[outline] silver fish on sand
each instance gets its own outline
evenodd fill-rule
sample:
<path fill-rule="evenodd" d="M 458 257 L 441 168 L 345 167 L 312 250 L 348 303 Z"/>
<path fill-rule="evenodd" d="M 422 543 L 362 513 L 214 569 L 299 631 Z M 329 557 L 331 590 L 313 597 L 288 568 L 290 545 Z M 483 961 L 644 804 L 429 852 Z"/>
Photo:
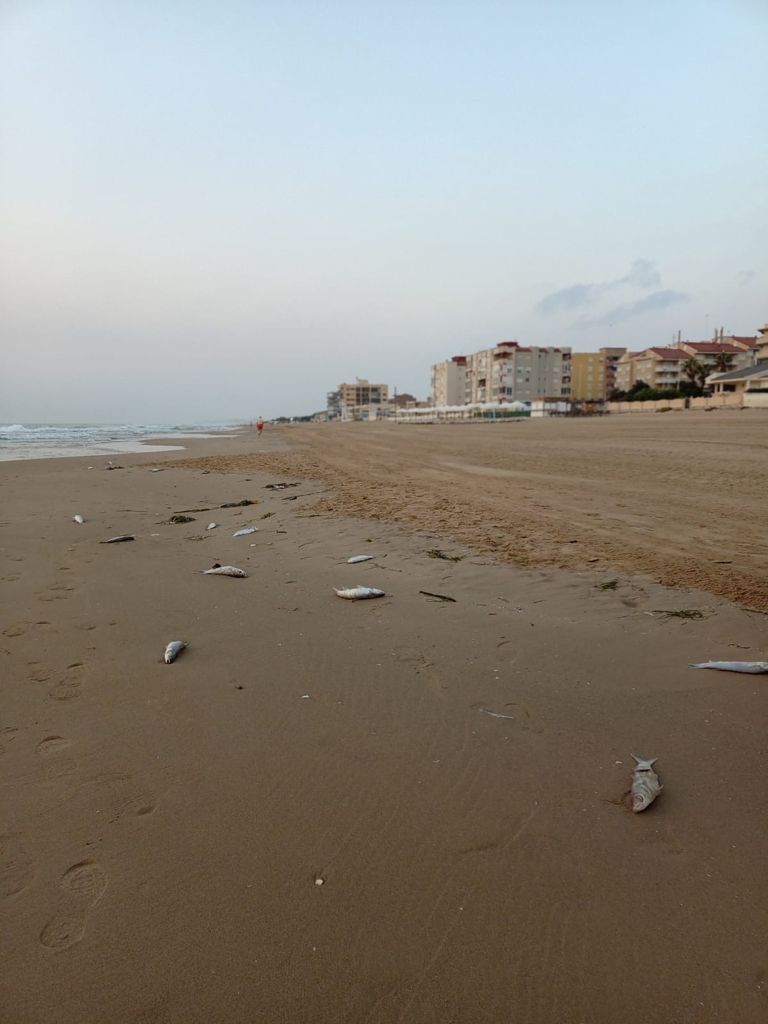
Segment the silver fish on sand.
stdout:
<path fill-rule="evenodd" d="M 82 525 L 86 522 L 83 516 L 77 513 L 73 518 L 73 522 L 79 525 Z"/>
<path fill-rule="evenodd" d="M 179 640 L 175 640 L 168 643 L 164 652 L 164 660 L 166 664 L 171 664 L 176 659 L 183 649 L 187 646 L 186 642 Z"/>
<path fill-rule="evenodd" d="M 632 756 L 636 763 L 631 786 L 631 808 L 633 812 L 638 813 L 647 809 L 660 793 L 663 788 L 653 767 L 658 758 L 646 759 L 640 758 L 633 754 Z"/>
<path fill-rule="evenodd" d="M 249 535 L 257 531 L 257 527 L 245 527 L 236 531 L 232 536 L 235 537 L 239 537 Z"/>
<path fill-rule="evenodd" d="M 207 530 L 211 530 L 217 528 L 218 524 L 214 522 L 210 522 L 206 528 Z"/>
<path fill-rule="evenodd" d="M 126 542 L 135 540 L 135 535 L 119 535 L 104 541 L 99 542 L 105 544 L 109 544 Z"/>
<path fill-rule="evenodd" d="M 341 598 L 351 600 L 358 600 L 376 598 L 385 596 L 385 592 L 381 590 L 374 588 L 362 586 L 357 586 L 352 588 L 338 589 L 334 588 L 336 595 Z"/>
<path fill-rule="evenodd" d="M 214 575 L 220 575 L 238 578 L 243 578 L 247 577 L 247 573 L 243 569 L 228 565 L 219 565 L 207 570 L 203 570 L 203 574 Z"/>
<path fill-rule="evenodd" d="M 370 560 L 374 557 L 370 555 L 357 555 L 347 559 L 347 564 L 356 564 L 364 562 Z"/>
<path fill-rule="evenodd" d="M 712 661 L 702 663 L 691 664 L 690 667 L 751 674 L 761 674 L 768 673 L 768 661 L 758 662 L 750 662 Z"/>

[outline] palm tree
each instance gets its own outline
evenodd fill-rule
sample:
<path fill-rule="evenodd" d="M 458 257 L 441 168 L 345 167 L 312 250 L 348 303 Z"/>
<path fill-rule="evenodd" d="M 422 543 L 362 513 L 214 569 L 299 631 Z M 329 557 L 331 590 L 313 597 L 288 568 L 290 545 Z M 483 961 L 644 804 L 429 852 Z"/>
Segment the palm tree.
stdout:
<path fill-rule="evenodd" d="M 732 353 L 723 352 L 721 351 L 716 354 L 713 364 L 715 371 L 724 373 L 730 371 L 733 367 L 733 363 L 734 357 Z"/>
<path fill-rule="evenodd" d="M 683 363 L 681 368 L 683 373 L 694 386 L 699 381 L 706 378 L 707 371 L 703 364 L 694 357 L 690 357 Z"/>

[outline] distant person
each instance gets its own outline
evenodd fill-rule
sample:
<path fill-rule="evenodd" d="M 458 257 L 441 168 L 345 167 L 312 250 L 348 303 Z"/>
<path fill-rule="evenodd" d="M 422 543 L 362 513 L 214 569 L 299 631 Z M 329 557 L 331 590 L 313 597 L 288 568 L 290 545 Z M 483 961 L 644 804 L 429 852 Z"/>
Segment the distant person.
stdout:
<path fill-rule="evenodd" d="M 256 428 L 259 436 L 262 434 L 264 427 L 264 423 L 263 418 L 259 417 L 256 424 Z"/>

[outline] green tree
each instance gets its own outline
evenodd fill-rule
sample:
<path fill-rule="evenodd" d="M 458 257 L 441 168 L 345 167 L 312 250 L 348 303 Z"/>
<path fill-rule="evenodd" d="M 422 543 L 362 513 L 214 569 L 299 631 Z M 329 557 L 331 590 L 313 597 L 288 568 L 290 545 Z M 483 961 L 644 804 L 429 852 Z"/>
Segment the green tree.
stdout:
<path fill-rule="evenodd" d="M 701 362 L 694 357 L 690 357 L 683 363 L 681 368 L 684 375 L 687 377 L 691 384 L 698 385 L 703 387 L 703 383 L 707 375 L 707 371 Z"/>
<path fill-rule="evenodd" d="M 732 353 L 724 352 L 718 352 L 715 357 L 714 362 L 714 369 L 718 372 L 729 372 L 733 367 L 734 357 Z"/>

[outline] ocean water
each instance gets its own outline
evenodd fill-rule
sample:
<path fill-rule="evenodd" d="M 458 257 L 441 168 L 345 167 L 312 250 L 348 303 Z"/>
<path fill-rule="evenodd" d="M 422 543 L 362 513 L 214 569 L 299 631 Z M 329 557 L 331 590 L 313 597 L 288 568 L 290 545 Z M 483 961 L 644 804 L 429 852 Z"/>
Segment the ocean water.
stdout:
<path fill-rule="evenodd" d="M 183 450 L 183 444 L 174 443 L 186 437 L 201 437 L 218 436 L 222 432 L 234 430 L 239 425 L 232 423 L 218 423 L 175 425 L 146 424 L 0 424 L 0 461 L 83 456 L 106 456 L 136 452 Z M 168 439 L 170 444 L 146 446 L 140 442 L 150 437 Z M 217 435 L 209 434 L 214 429 Z"/>

